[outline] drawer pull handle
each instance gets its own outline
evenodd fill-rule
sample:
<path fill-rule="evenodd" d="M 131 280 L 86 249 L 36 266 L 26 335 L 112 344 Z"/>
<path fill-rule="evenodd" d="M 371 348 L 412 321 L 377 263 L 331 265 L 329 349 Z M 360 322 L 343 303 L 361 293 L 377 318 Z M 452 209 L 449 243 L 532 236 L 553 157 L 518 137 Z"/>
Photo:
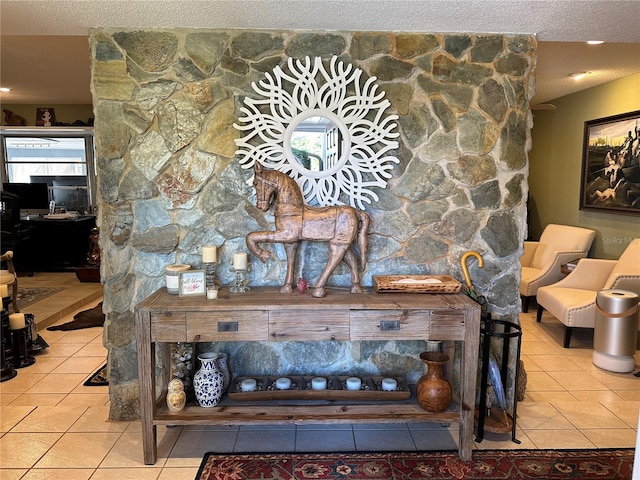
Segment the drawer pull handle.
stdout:
<path fill-rule="evenodd" d="M 380 331 L 396 331 L 400 330 L 400 322 L 398 321 L 381 321 L 379 327 Z"/>
<path fill-rule="evenodd" d="M 218 325 L 218 332 L 238 332 L 238 323 L 237 321 L 231 322 L 220 322 L 219 320 Z"/>

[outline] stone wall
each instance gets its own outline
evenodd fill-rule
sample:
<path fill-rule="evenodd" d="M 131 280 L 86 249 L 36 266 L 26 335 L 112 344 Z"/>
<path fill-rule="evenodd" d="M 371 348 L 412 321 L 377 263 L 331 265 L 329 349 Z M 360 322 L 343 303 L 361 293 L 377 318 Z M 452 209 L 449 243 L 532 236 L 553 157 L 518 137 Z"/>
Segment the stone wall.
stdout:
<path fill-rule="evenodd" d="M 104 302 L 107 315 L 104 341 L 109 351 L 111 419 L 133 419 L 139 415 L 133 307 L 164 283 L 164 266 L 177 262 L 200 266 L 202 245 L 217 245 L 220 258 L 228 265 L 235 250 L 246 250 L 243 237 L 252 230 L 273 228 L 273 217 L 256 209 L 253 189 L 247 182 L 252 172 L 241 169 L 235 155 L 234 139 L 241 135 L 233 127 L 245 96 L 254 94 L 250 85 L 289 57 L 320 56 L 327 59 L 334 55 L 378 78 L 378 84 L 392 104 L 388 112 L 398 114 L 399 148 L 395 153 L 400 161 L 394 168 L 387 189 L 377 191 L 381 200 L 367 210 L 372 218 L 368 264 L 362 284 L 371 286 L 371 274 L 418 273 L 448 274 L 462 280 L 460 257 L 470 249 L 483 253 L 484 269 L 470 261 L 470 274 L 476 289 L 487 297 L 494 316 L 516 321 L 519 310 L 519 258 L 526 228 L 526 202 L 531 120 L 529 100 L 532 96 L 536 44 L 531 36 L 353 32 L 315 32 L 175 29 L 134 31 L 96 29 L 91 32 L 92 70 L 98 172 Z M 228 350 L 234 374 L 319 373 L 406 374 L 413 382 L 424 372 L 417 356 L 424 348 L 423 342 L 327 342 L 323 344 L 284 342 L 276 345 L 247 343 L 203 346 Z M 282 246 L 272 245 L 273 257 L 264 265 L 254 258 L 251 285 L 279 285 L 284 277 L 285 261 Z M 298 275 L 313 281 L 327 260 L 326 246 L 306 243 L 299 252 Z M 336 286 L 349 282 L 345 270 L 338 270 L 331 280 Z M 231 275 L 225 267 L 219 269 L 222 282 L 230 284 Z"/>

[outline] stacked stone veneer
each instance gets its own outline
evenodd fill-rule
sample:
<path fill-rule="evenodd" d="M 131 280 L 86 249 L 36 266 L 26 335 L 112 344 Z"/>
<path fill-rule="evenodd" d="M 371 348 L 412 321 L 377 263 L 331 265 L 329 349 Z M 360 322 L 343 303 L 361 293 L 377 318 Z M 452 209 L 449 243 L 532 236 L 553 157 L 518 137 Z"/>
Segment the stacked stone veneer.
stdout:
<path fill-rule="evenodd" d="M 109 351 L 111 419 L 132 419 L 139 414 L 133 306 L 164 284 L 164 266 L 178 262 L 200 267 L 202 245 L 217 245 L 222 263 L 218 274 L 226 285 L 232 280 L 228 267 L 234 251 L 245 250 L 244 237 L 249 231 L 272 228 L 273 217 L 254 208 L 255 194 L 248 182 L 252 172 L 239 168 L 233 140 L 241 135 L 233 128 L 245 95 L 254 95 L 250 85 L 290 57 L 337 56 L 376 78 L 393 106 L 387 112 L 399 114 L 397 163 L 387 189 L 377 191 L 380 201 L 368 209 L 372 219 L 368 265 L 362 284 L 371 285 L 372 274 L 399 273 L 448 274 L 462 280 L 460 257 L 468 249 L 483 253 L 484 269 L 470 260 L 471 277 L 477 290 L 487 296 L 493 316 L 518 320 L 519 257 L 525 233 L 528 163 L 531 121 L 529 101 L 533 93 L 534 37 L 518 35 L 488 35 L 167 29 L 126 31 L 96 29 L 90 35 L 98 174 L 104 300 L 107 316 L 104 341 Z M 337 342 L 309 343 L 284 342 L 208 345 L 229 351 L 234 374 L 323 373 L 405 374 L 414 382 L 424 371 L 417 356 L 424 348 L 423 342 Z M 279 285 L 285 276 L 284 250 L 277 244 L 268 247 L 275 253 L 266 265 L 252 258 L 251 285 Z M 299 253 L 298 274 L 313 282 L 328 259 L 325 244 L 305 244 Z M 346 270 L 337 270 L 332 284 L 349 284 Z"/>

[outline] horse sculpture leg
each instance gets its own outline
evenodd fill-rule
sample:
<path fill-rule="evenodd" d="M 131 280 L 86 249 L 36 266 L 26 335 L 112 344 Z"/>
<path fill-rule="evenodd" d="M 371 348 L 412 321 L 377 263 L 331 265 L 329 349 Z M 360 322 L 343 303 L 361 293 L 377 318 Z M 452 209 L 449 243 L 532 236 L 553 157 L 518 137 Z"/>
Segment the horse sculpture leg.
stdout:
<path fill-rule="evenodd" d="M 265 250 L 258 246 L 258 242 L 272 242 L 271 238 L 273 237 L 273 232 L 265 231 L 256 231 L 248 233 L 245 239 L 247 246 L 253 255 L 257 257 L 264 263 L 267 261 L 271 254 L 271 252 Z"/>
<path fill-rule="evenodd" d="M 324 297 L 326 294 L 324 287 L 329 278 L 337 266 L 343 259 L 347 251 L 351 248 L 350 244 L 337 243 L 329 242 L 329 259 L 315 286 L 312 296 L 318 298 Z"/>
<path fill-rule="evenodd" d="M 297 253 L 299 242 L 294 242 L 292 243 L 284 243 L 285 250 L 287 259 L 287 267 L 285 281 L 283 285 L 280 290 L 281 293 L 290 293 L 293 291 L 294 275 L 294 269 Z"/>
<path fill-rule="evenodd" d="M 360 285 L 360 274 L 358 268 L 358 263 L 356 255 L 352 246 L 345 253 L 343 260 L 347 264 L 350 269 L 352 286 L 350 292 L 353 293 L 362 293 L 362 289 Z"/>

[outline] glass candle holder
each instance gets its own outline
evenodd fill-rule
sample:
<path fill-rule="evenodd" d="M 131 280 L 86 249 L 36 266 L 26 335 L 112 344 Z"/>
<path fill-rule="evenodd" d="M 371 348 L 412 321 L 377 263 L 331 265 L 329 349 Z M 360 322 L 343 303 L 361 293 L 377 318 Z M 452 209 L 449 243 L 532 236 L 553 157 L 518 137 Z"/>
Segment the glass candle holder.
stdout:
<path fill-rule="evenodd" d="M 213 261 L 211 262 L 203 262 L 205 273 L 205 277 L 206 287 L 207 291 L 211 289 L 218 289 L 218 282 L 216 278 L 217 261 Z"/>
<path fill-rule="evenodd" d="M 250 287 L 246 285 L 247 281 L 247 275 L 250 270 L 250 266 L 251 265 L 247 264 L 246 269 L 241 269 L 231 268 L 231 272 L 235 273 L 233 284 L 229 289 L 230 293 L 245 293 L 250 291 Z"/>

